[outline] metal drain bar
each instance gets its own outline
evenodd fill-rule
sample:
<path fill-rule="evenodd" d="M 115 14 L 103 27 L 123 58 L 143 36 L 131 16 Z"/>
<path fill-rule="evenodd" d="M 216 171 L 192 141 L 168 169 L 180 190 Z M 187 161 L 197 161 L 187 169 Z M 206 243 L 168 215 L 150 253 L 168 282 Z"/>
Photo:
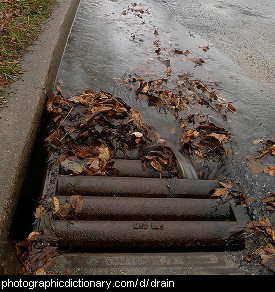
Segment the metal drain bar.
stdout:
<path fill-rule="evenodd" d="M 218 181 L 208 180 L 180 179 L 176 178 L 171 179 L 165 178 L 128 177 L 86 176 L 78 176 L 60 175 L 58 179 L 57 190 L 57 194 L 68 195 L 82 194 L 80 195 L 85 196 L 136 196 L 141 198 L 146 197 L 159 197 L 163 198 L 170 197 L 182 197 L 209 198 L 211 193 L 215 188 Z"/>
<path fill-rule="evenodd" d="M 150 198 L 128 197 L 107 197 L 97 196 L 99 197 L 83 196 L 83 207 L 77 215 L 68 219 L 87 220 L 151 220 L 182 221 L 186 220 L 203 221 L 219 221 L 229 220 L 233 215 L 230 207 L 230 203 L 218 204 L 212 199 L 207 199 L 201 200 L 195 199 L 173 198 Z M 58 196 L 60 203 L 63 204 L 70 199 L 68 196 Z"/>
<path fill-rule="evenodd" d="M 83 205 L 80 211 L 65 220 L 51 219 L 51 226 L 58 239 L 58 246 L 77 248 L 78 252 L 81 248 L 93 250 L 95 249 L 119 251 L 136 250 L 171 250 L 175 249 L 212 247 L 233 248 L 242 247 L 242 240 L 239 234 L 246 222 L 246 218 L 241 207 L 234 207 L 231 202 L 222 203 L 210 198 L 217 185 L 217 181 L 211 180 L 195 180 L 161 177 L 153 170 L 143 172 L 141 161 L 123 160 L 115 160 L 114 167 L 118 169 L 123 176 L 116 177 L 98 176 L 73 176 L 60 174 L 58 167 L 52 166 L 48 173 L 48 177 L 45 181 L 44 191 L 58 197 L 62 205 L 73 195 L 80 195 L 83 199 Z"/>

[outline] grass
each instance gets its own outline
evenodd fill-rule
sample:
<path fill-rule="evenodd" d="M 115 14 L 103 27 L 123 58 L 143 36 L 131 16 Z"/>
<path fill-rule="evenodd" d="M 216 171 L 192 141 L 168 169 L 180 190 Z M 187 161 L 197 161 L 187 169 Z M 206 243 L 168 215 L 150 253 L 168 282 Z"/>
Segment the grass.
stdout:
<path fill-rule="evenodd" d="M 3 93 L 10 83 L 17 79 L 22 72 L 22 69 L 20 63 L 22 56 L 27 46 L 35 40 L 41 30 L 41 25 L 44 19 L 50 16 L 55 0 L 0 0 L 0 93 Z"/>

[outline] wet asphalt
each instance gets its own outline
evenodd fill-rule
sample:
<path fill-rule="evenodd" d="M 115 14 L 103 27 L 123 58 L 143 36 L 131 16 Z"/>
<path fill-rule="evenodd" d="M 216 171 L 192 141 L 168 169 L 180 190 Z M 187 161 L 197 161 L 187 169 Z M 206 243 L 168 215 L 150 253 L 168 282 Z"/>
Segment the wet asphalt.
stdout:
<path fill-rule="evenodd" d="M 177 0 L 161 0 L 165 5 L 177 19 L 181 23 L 187 28 L 203 37 L 212 45 L 239 65 L 247 75 L 261 83 L 271 91 L 274 92 L 275 86 L 275 6 L 275 1 L 271 0 L 255 1 L 257 0 L 226 0 L 222 1 L 214 0 L 187 0 L 183 1 Z"/>

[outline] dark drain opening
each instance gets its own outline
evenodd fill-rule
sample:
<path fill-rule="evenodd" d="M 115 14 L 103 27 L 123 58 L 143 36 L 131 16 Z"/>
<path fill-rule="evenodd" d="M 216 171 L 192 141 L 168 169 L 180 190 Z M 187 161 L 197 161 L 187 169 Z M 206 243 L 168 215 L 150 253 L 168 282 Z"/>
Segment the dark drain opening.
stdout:
<path fill-rule="evenodd" d="M 47 161 L 47 154 L 46 149 L 44 145 L 45 133 L 45 127 L 47 120 L 44 114 L 41 120 L 40 126 L 29 162 L 24 181 L 19 198 L 10 230 L 10 239 L 15 242 L 26 240 L 29 234 L 33 229 L 33 223 L 35 219 L 34 213 L 37 206 L 38 202 L 41 197 L 41 190 L 44 178 Z"/>

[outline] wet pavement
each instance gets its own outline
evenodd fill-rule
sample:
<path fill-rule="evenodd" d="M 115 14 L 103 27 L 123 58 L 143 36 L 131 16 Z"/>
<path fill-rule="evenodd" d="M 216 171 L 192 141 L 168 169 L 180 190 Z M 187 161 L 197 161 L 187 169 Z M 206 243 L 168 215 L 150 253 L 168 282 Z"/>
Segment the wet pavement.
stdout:
<path fill-rule="evenodd" d="M 120 97 L 131 106 L 139 110 L 144 120 L 158 131 L 161 137 L 177 145 L 171 131 L 175 126 L 176 121 L 169 115 L 161 113 L 141 100 L 136 100 L 135 94 L 121 86 L 121 81 L 129 74 L 136 74 L 150 78 L 167 78 L 167 68 L 171 69 L 174 75 L 185 73 L 191 74 L 202 81 L 234 105 L 237 111 L 227 116 L 228 120 L 226 124 L 232 135 L 231 143 L 232 153 L 226 169 L 219 178 L 229 178 L 234 179 L 242 183 L 249 194 L 256 199 L 248 208 L 251 218 L 257 218 L 265 213 L 261 200 L 267 192 L 274 192 L 274 177 L 264 173 L 254 174 L 246 167 L 247 161 L 246 157 L 253 151 L 257 150 L 261 144 L 254 145 L 252 141 L 262 138 L 272 138 L 273 130 L 272 116 L 273 117 L 272 105 L 274 101 L 270 92 L 263 83 L 257 82 L 246 75 L 241 67 L 226 56 L 224 52 L 217 50 L 216 46 L 209 46 L 207 34 L 203 38 L 186 28 L 183 23 L 175 13 L 178 3 L 163 1 L 121 1 L 117 0 L 89 1 L 85 0 L 81 2 L 58 73 L 57 80 L 62 80 L 62 89 L 73 95 L 86 89 L 103 90 Z M 226 126 L 221 117 L 210 111 L 216 123 Z M 273 165 L 275 161 L 267 160 L 265 165 Z M 191 52 L 186 55 L 175 51 L 180 52 Z M 173 87 L 172 76 L 170 82 Z M 203 59 L 201 63 L 196 61 Z"/>
<path fill-rule="evenodd" d="M 275 38 L 274 34 L 275 24 L 275 4 L 273 0 L 256 1 L 246 0 L 242 1 L 232 0 L 209 0 L 205 1 L 201 0 L 190 0 L 184 1 L 184 6 L 181 1 L 176 0 L 162 1 L 178 21 L 186 27 L 206 38 L 214 47 L 218 49 L 239 65 L 243 69 L 247 75 L 261 83 L 272 93 L 275 86 L 275 59 L 274 46 Z"/>

